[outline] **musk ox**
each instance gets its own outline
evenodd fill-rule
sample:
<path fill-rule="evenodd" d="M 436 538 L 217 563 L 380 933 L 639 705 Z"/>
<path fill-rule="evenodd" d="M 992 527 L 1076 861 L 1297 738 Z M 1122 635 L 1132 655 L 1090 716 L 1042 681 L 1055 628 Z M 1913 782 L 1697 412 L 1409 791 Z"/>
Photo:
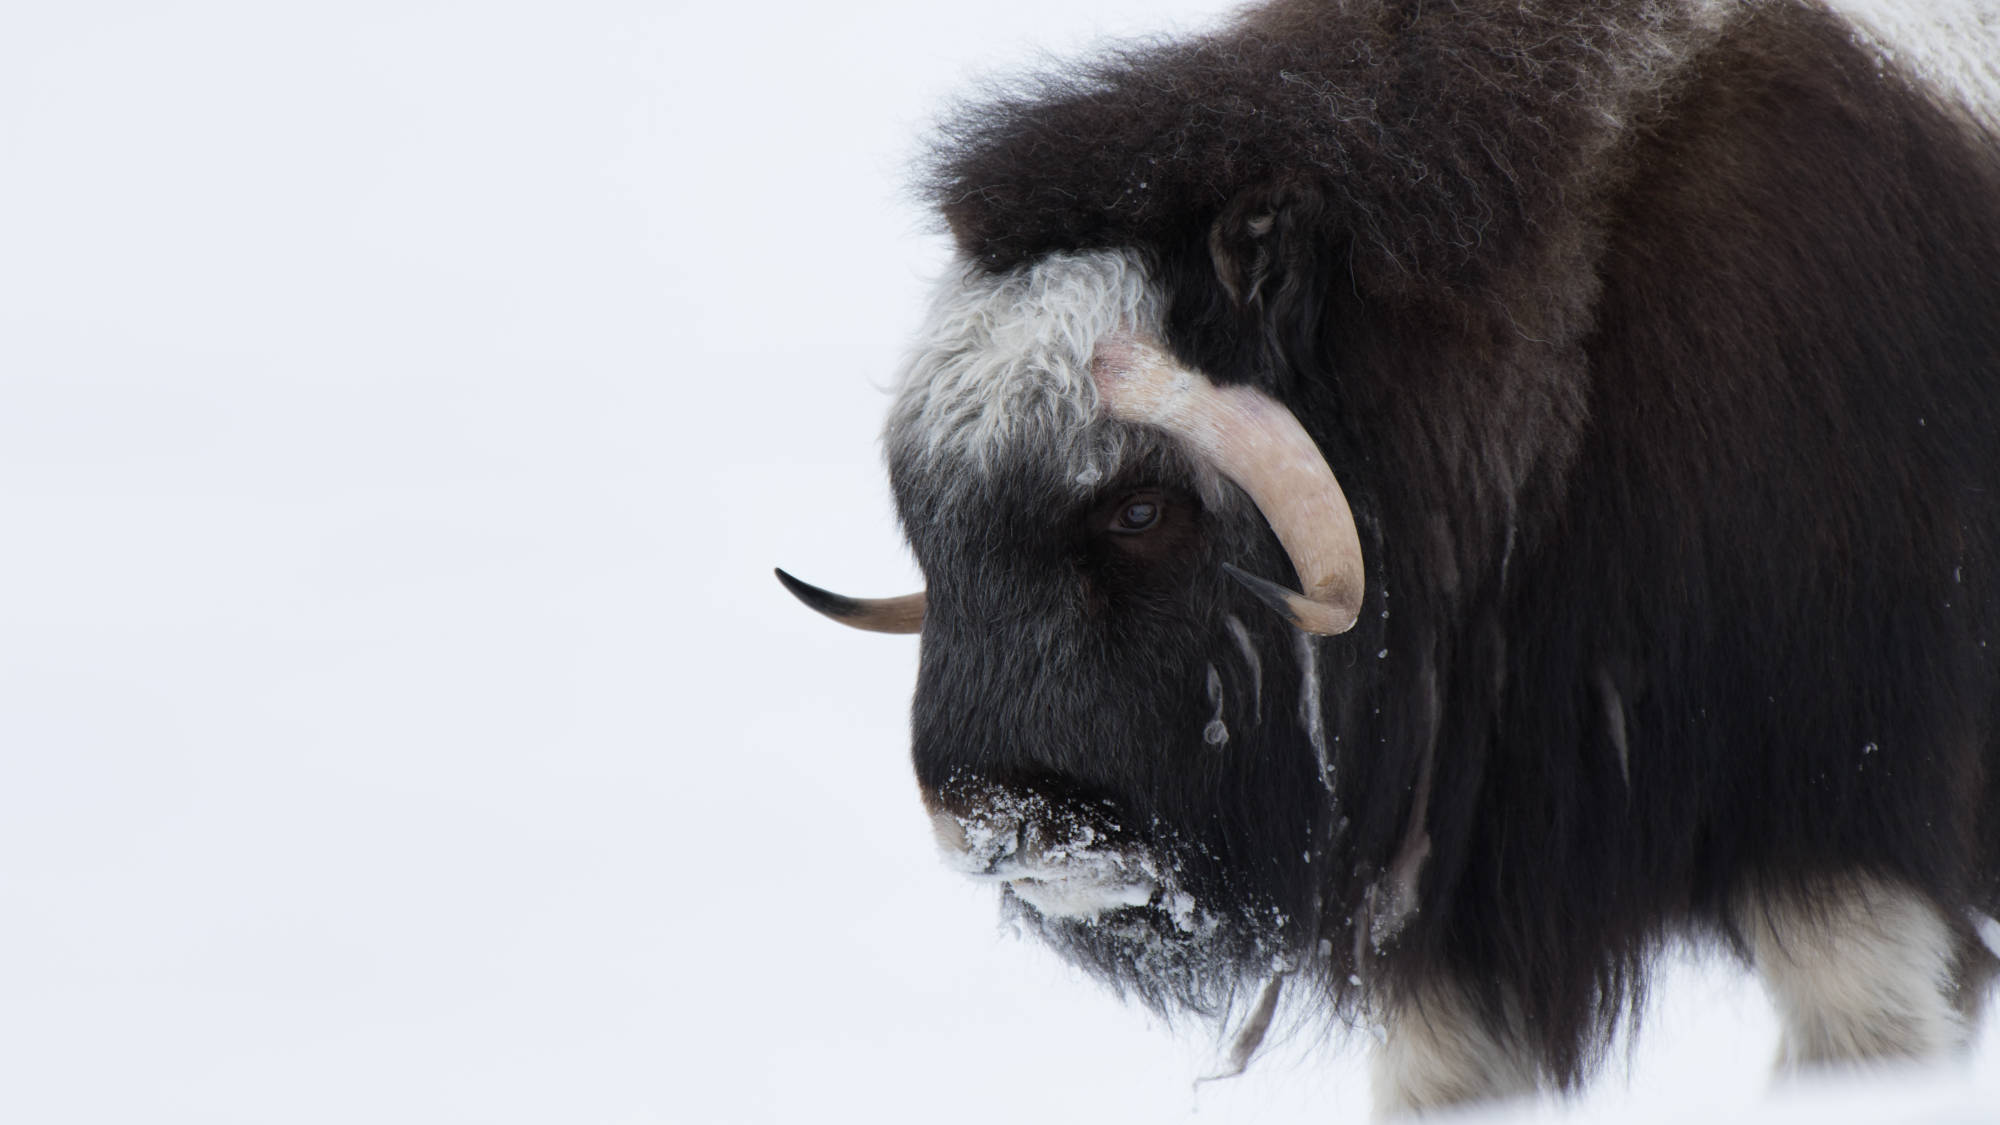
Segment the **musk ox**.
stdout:
<path fill-rule="evenodd" d="M 922 181 L 958 248 L 896 394 L 884 437 L 893 497 L 928 590 L 902 599 L 848 599 L 781 576 L 812 607 L 861 628 L 922 634 L 912 725 L 914 769 L 943 850 L 1061 953 L 1161 1010 L 1241 1014 L 1247 1052 L 1278 1003 L 1381 1031 L 1375 1099 L 1390 1113 L 1579 1084 L 1640 1009 L 1649 965 L 1668 942 L 1709 942 L 1754 964 L 1781 1017 L 1784 1065 L 1941 1056 L 1968 1041 L 2000 950 L 2000 153 L 1978 47 L 1963 65 L 1813 2 L 1276 0 L 1194 39 L 1129 45 L 982 96 L 941 128 Z M 2000 23 L 1972 11 L 1949 34 L 1966 40 Z"/>

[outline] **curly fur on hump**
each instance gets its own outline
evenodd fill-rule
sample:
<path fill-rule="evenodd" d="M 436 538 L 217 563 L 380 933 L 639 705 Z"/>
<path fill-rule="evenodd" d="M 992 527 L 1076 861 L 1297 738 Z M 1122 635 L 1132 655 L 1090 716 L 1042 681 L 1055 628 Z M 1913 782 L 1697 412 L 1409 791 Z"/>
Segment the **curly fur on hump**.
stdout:
<path fill-rule="evenodd" d="M 1719 5 L 1702 0 L 1648 0 L 1642 3 L 1560 0 L 1504 5 L 1346 3 L 1282 0 L 1202 39 L 1130 46 L 1079 68 L 1048 75 L 968 107 L 941 129 L 926 186 L 963 249 L 991 268 L 1004 268 L 1051 249 L 1131 245 L 1160 228 L 1205 222 L 1244 190 L 1277 181 L 1309 181 L 1324 189 L 1325 217 L 1351 245 L 1354 274 L 1363 288 L 1393 290 L 1414 284 L 1476 286 L 1515 254 L 1576 220 L 1570 207 L 1590 197 L 1590 180 L 1604 174 L 1599 157 L 1628 123 L 1656 108 L 1683 58 L 1716 28 Z"/>

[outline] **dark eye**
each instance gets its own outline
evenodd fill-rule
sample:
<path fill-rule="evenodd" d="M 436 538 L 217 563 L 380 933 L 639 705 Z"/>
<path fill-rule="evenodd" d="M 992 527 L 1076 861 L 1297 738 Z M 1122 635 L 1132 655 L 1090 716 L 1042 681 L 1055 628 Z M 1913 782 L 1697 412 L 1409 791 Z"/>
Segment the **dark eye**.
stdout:
<path fill-rule="evenodd" d="M 1110 531 L 1123 534 L 1137 534 L 1149 530 L 1160 521 L 1162 507 L 1159 495 L 1148 493 L 1127 498 L 1112 521 Z"/>

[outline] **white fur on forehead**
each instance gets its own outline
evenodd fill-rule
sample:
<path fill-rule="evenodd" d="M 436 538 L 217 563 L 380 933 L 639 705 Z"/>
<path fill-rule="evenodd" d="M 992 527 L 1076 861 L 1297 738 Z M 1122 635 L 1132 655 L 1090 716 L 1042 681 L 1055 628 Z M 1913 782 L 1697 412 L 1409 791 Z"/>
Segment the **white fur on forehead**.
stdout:
<path fill-rule="evenodd" d="M 893 457 L 915 455 L 932 464 L 947 460 L 989 474 L 1019 455 L 1053 459 L 1080 487 L 1094 484 L 1116 470 L 1125 443 L 1123 427 L 1095 422 L 1098 398 L 1089 363 L 1099 338 L 1115 330 L 1160 335 L 1163 303 L 1137 254 L 1122 249 L 1052 254 L 997 276 L 964 264 L 940 284 L 915 350 L 904 371 L 884 437 Z"/>

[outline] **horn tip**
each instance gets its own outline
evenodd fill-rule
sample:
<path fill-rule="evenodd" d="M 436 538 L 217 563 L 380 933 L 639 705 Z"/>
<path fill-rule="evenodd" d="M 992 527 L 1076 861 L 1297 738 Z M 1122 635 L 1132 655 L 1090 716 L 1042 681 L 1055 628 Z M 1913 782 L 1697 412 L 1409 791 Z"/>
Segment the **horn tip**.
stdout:
<path fill-rule="evenodd" d="M 820 588 L 797 578 L 780 568 L 774 568 L 774 574 L 787 591 L 807 607 L 841 624 L 871 632 L 908 634 L 920 632 L 925 612 L 925 600 L 922 594 L 886 599 L 857 599 Z"/>
<path fill-rule="evenodd" d="M 838 620 L 852 616 L 857 608 L 853 600 L 800 580 L 782 569 L 774 567 L 774 574 L 787 591 L 811 609 Z"/>
<path fill-rule="evenodd" d="M 1359 619 L 1359 607 L 1334 606 L 1314 601 L 1281 585 L 1245 571 L 1229 563 L 1222 563 L 1225 572 L 1242 585 L 1261 602 L 1302 631 L 1318 635 L 1338 635 L 1351 630 Z"/>

